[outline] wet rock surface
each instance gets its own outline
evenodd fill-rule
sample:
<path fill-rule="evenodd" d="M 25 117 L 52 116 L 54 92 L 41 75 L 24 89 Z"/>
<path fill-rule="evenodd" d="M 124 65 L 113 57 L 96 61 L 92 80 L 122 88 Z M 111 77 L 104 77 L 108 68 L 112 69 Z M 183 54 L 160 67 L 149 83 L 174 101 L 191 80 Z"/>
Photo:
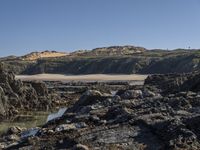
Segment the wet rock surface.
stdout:
<path fill-rule="evenodd" d="M 193 74 L 181 75 L 152 75 L 146 80 L 144 86 L 121 85 L 121 87 L 116 87 L 106 84 L 102 86 L 98 83 L 94 84 L 82 83 L 74 83 L 74 87 L 72 95 L 80 95 L 78 99 L 66 104 L 67 109 L 62 115 L 49 121 L 41 127 L 30 129 L 21 129 L 14 127 L 8 130 L 8 132 L 2 135 L 0 141 L 0 147 L 6 149 L 81 149 L 85 150 L 92 149 L 111 149 L 158 150 L 167 149 L 176 150 L 196 150 L 200 149 L 200 133 L 199 129 L 200 119 L 200 98 L 198 86 L 198 80 L 192 78 L 198 78 L 198 73 Z M 62 93 L 63 97 L 66 96 L 66 92 L 71 88 L 66 88 L 70 83 L 53 83 L 57 85 L 66 85 L 57 87 Z M 118 90 L 114 94 L 110 91 L 114 90 Z M 47 83 L 48 87 L 51 84 Z"/>

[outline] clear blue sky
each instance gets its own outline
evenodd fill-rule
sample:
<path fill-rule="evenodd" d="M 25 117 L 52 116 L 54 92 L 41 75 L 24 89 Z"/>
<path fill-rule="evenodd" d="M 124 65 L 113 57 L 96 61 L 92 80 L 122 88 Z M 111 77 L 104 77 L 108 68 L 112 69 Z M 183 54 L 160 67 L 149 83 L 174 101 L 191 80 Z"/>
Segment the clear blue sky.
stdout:
<path fill-rule="evenodd" d="M 148 48 L 167 48 L 171 49 L 180 48 L 186 48 L 189 46 L 192 48 L 200 48 L 200 0 L 0 0 L 0 56 L 11 55 L 11 54 L 20 55 L 37 50 L 47 50 L 70 51 L 78 49 L 91 49 L 97 47 L 117 45 L 133 45 L 142 46 Z"/>

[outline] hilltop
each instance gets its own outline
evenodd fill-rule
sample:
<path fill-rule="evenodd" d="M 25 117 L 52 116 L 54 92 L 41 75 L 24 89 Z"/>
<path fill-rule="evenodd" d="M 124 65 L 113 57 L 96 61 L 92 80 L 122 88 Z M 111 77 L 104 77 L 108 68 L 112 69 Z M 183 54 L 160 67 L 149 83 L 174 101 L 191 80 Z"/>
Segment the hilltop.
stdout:
<path fill-rule="evenodd" d="M 146 49 L 142 47 L 128 46 L 112 46 L 108 47 L 103 47 L 97 48 L 90 50 L 86 51 L 88 50 L 83 51 L 85 50 L 80 51 L 76 51 L 72 53 L 69 54 L 72 56 L 76 55 L 79 56 L 116 56 L 131 55 L 136 54 L 143 53 Z"/>
<path fill-rule="evenodd" d="M 150 50 L 142 47 L 132 46 L 113 46 L 109 47 L 105 47 L 97 48 L 90 50 L 78 50 L 73 52 L 67 53 L 55 51 L 51 51 L 35 52 L 22 56 L 18 57 L 13 56 L 1 58 L 1 62 L 3 62 L 8 70 L 12 70 L 17 74 L 39 74 L 43 73 L 64 74 L 131 74 L 135 73 L 140 74 L 170 73 L 183 73 L 188 72 L 195 71 L 200 69 L 200 50 L 196 49 L 191 50 L 187 49 L 166 50 L 158 49 L 154 49 Z"/>
<path fill-rule="evenodd" d="M 136 54 L 140 54 L 146 51 L 146 49 L 142 47 L 128 46 L 111 46 L 109 47 L 103 47 L 97 48 L 90 50 L 78 50 L 71 52 L 63 52 L 53 51 L 47 50 L 39 52 L 39 51 L 32 52 L 23 56 L 18 57 L 14 56 L 5 57 L 4 60 L 8 58 L 11 59 L 17 59 L 27 61 L 35 61 L 39 59 L 48 58 L 55 58 L 67 56 L 68 57 L 74 57 L 78 56 L 85 57 L 92 57 L 98 56 L 96 57 L 103 56 L 123 56 Z"/>

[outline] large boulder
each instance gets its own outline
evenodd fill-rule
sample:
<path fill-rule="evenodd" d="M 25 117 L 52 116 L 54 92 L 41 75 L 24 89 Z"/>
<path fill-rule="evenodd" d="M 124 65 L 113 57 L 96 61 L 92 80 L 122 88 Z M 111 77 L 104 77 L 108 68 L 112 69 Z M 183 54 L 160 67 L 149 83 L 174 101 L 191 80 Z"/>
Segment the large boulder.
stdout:
<path fill-rule="evenodd" d="M 82 94 L 82 95 L 79 99 L 74 105 L 72 109 L 75 110 L 79 109 L 81 107 L 89 105 L 92 105 L 96 103 L 101 100 L 103 95 L 102 94 L 102 93 L 96 90 L 87 90 L 86 92 Z"/>
<path fill-rule="evenodd" d="M 171 93 L 176 93 L 182 91 L 198 91 L 200 90 L 200 86 L 199 85 L 200 81 L 199 76 L 200 78 L 200 73 L 198 72 L 192 72 L 194 73 L 176 74 L 168 74 L 152 75 L 148 76 L 146 80 L 145 81 L 145 86 L 152 86 L 162 90 L 163 95 L 164 94 Z"/>

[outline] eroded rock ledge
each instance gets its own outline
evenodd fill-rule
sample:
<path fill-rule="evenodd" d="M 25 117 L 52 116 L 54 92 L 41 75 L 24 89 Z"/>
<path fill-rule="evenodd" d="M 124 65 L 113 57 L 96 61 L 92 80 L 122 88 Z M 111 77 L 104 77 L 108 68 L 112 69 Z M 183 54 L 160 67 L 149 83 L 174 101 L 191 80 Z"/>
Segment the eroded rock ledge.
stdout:
<path fill-rule="evenodd" d="M 21 110 L 30 110 L 28 111 L 35 110 L 44 110 L 48 109 L 52 107 L 52 93 L 49 93 L 45 83 L 41 82 L 24 82 L 15 79 L 15 75 L 11 72 L 7 72 L 4 68 L 4 64 L 0 63 L 0 114 L 1 118 L 0 121 L 6 118 L 7 118 L 11 117 L 15 115 Z"/>

